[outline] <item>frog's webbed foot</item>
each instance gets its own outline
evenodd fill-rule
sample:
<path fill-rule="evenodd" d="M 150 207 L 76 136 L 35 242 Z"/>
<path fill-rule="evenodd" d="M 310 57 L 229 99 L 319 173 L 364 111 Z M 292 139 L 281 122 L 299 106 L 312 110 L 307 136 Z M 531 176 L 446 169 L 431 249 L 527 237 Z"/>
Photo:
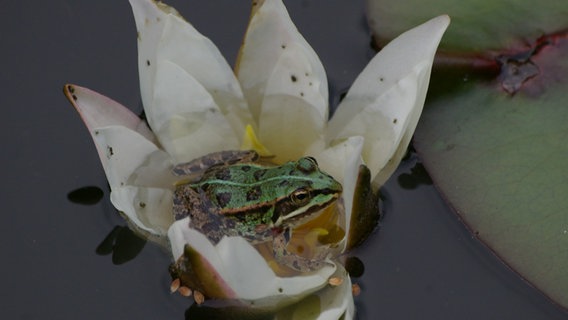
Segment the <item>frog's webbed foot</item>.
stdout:
<path fill-rule="evenodd" d="M 214 166 L 223 165 L 230 165 L 238 163 L 254 162 L 259 159 L 258 153 L 252 150 L 231 150 L 227 151 L 223 151 L 211 153 L 188 162 L 179 164 L 173 167 L 172 171 L 175 176 L 186 176 L 197 175 Z"/>
<path fill-rule="evenodd" d="M 291 234 L 290 230 L 287 230 L 275 236 L 273 242 L 273 249 L 275 258 L 278 263 L 284 265 L 301 272 L 311 272 L 322 268 L 322 267 L 331 265 L 332 263 L 325 261 L 329 254 L 329 250 L 322 250 L 314 257 L 310 259 L 300 256 L 287 250 L 287 245 Z"/>

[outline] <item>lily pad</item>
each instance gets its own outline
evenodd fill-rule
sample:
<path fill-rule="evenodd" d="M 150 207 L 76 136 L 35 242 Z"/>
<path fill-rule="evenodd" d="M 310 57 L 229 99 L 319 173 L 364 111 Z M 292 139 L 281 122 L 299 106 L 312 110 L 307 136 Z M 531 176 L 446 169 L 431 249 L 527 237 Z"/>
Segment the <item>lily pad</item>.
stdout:
<path fill-rule="evenodd" d="M 443 50 L 478 52 L 522 45 L 528 40 L 566 28 L 568 13 L 568 2 L 564 1 L 552 0 L 535 2 L 530 0 L 496 0 L 474 1 L 444 0 L 432 0 L 427 2 L 419 0 L 367 0 L 369 11 L 369 23 L 381 46 L 386 42 L 402 32 L 435 16 L 447 13 L 452 19 L 452 23 L 444 35 L 440 45 Z"/>
<path fill-rule="evenodd" d="M 427 103 L 415 134 L 414 144 L 435 184 L 476 236 L 524 278 L 562 306 L 568 307 L 568 196 L 568 142 L 568 107 L 566 100 L 568 77 L 568 2 L 544 1 L 537 6 L 525 1 L 475 1 L 463 2 L 436 0 L 425 5 L 417 1 L 369 1 L 370 23 L 375 28 L 375 37 L 379 42 L 411 24 L 436 14 L 449 13 L 453 22 L 441 45 L 445 57 L 440 62 L 462 61 L 461 67 L 447 63 L 435 69 Z"/>

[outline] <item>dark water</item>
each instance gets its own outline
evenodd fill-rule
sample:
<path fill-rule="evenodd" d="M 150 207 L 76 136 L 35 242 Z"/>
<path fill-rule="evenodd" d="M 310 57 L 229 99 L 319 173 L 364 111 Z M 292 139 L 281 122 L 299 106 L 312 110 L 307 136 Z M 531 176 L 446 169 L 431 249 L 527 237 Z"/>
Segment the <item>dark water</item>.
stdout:
<path fill-rule="evenodd" d="M 1 86 L 0 104 L 3 109 L 2 141 L 2 170 L 5 186 L 2 195 L 2 242 L 1 292 L 3 319 L 183 319 L 189 301 L 169 294 L 168 253 L 154 245 L 133 240 L 109 202 L 106 181 L 94 148 L 87 131 L 60 91 L 64 83 L 71 82 L 97 90 L 136 110 L 141 111 L 137 73 L 136 32 L 128 0 L 71 1 L 54 0 L 50 1 L 4 1 L 0 4 Z M 567 319 L 568 314 L 555 306 L 501 263 L 468 233 L 417 167 L 411 175 L 416 159 L 409 158 L 385 187 L 385 214 L 380 231 L 354 253 L 364 264 L 364 274 L 355 280 L 363 289 L 356 301 L 360 319 Z M 337 101 L 366 63 L 371 53 L 369 36 L 365 26 L 363 1 L 345 0 L 298 1 L 286 1 L 291 13 L 299 28 L 321 57 L 328 73 L 333 102 Z M 249 15 L 249 1 L 185 1 L 169 1 L 220 47 L 230 62 L 234 61 Z M 95 186 L 104 191 L 104 199 L 92 206 L 68 201 L 68 192 L 85 186 Z"/>

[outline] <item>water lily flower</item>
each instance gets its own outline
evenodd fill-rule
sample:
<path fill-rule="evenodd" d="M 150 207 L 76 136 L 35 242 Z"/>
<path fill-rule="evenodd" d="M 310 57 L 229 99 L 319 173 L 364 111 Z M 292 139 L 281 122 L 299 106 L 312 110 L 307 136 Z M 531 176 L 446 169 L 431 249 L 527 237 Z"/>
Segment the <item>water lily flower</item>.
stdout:
<path fill-rule="evenodd" d="M 174 260 L 184 259 L 191 267 L 189 282 L 208 298 L 234 299 L 257 306 L 284 305 L 299 301 L 310 293 L 318 292 L 325 301 L 321 314 L 326 318 L 352 317 L 354 310 L 349 277 L 340 265 L 334 263 L 312 272 L 283 276 L 262 252 L 241 237 L 226 237 L 214 245 L 205 235 L 189 227 L 189 218 L 173 221 L 172 198 L 177 178 L 172 173 L 172 167 L 216 151 L 246 149 L 254 149 L 262 155 L 271 155 L 277 164 L 307 155 L 315 157 L 321 168 L 343 184 L 343 195 L 334 210 L 339 238 L 329 249 L 336 255 L 344 253 L 348 241 L 354 199 L 360 165 L 367 165 L 375 189 L 381 185 L 395 169 L 404 153 L 418 121 L 426 94 L 434 53 L 449 20 L 447 16 L 435 18 L 395 39 L 375 56 L 357 79 L 329 122 L 328 89 L 325 71 L 318 57 L 293 24 L 281 0 L 253 1 L 253 12 L 234 72 L 211 41 L 196 30 L 171 7 L 151 0 L 131 0 L 138 33 L 140 87 L 147 123 L 122 105 L 91 90 L 74 85 L 65 86 L 66 95 L 81 115 L 93 138 L 111 188 L 111 201 L 135 229 L 155 241 L 169 243 Z M 304 234 L 306 239 L 328 232 L 325 227 L 311 225 Z M 331 279 L 341 279 L 339 286 L 329 285 Z"/>

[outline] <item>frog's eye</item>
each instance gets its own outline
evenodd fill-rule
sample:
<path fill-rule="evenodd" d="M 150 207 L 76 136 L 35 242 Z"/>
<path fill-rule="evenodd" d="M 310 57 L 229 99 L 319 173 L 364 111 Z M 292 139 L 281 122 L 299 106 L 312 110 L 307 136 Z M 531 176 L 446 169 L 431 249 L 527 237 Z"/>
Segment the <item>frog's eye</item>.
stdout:
<path fill-rule="evenodd" d="M 305 204 L 309 201 L 310 197 L 310 191 L 304 188 L 300 188 L 296 190 L 291 194 L 291 199 L 293 203 L 299 206 L 301 206 Z"/>
<path fill-rule="evenodd" d="M 297 163 L 297 169 L 298 169 L 303 172 L 308 173 L 315 171 L 318 167 L 318 164 L 315 158 L 311 157 L 304 157 L 300 159 L 299 159 Z"/>
<path fill-rule="evenodd" d="M 305 158 L 305 159 L 312 162 L 314 166 L 318 166 L 317 160 L 313 157 L 310 156 L 306 157 Z"/>

